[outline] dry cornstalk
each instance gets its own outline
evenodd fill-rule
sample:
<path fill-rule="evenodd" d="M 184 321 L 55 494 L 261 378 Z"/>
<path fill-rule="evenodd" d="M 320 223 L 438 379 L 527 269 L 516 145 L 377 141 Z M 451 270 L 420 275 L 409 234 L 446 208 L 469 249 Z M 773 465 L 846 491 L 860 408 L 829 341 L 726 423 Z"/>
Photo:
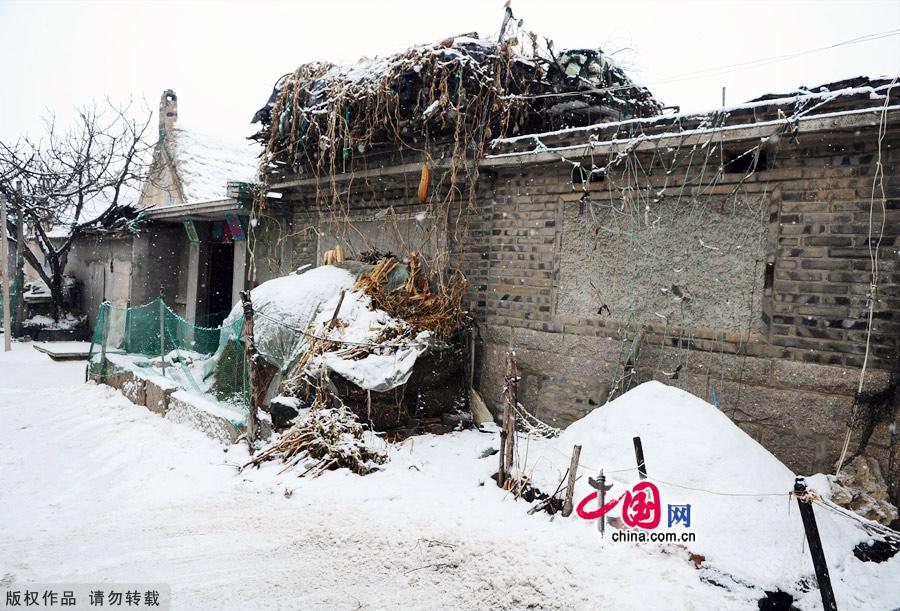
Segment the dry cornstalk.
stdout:
<path fill-rule="evenodd" d="M 307 415 L 298 421 L 274 443 L 256 456 L 242 467 L 259 466 L 265 461 L 279 459 L 285 464 L 280 473 L 292 469 L 305 460 L 309 462 L 300 476 L 316 477 L 330 469 L 347 468 L 360 475 L 365 475 L 374 471 L 388 459 L 384 451 L 369 444 L 364 436 L 364 429 L 354 414 L 343 408 L 312 407 Z"/>

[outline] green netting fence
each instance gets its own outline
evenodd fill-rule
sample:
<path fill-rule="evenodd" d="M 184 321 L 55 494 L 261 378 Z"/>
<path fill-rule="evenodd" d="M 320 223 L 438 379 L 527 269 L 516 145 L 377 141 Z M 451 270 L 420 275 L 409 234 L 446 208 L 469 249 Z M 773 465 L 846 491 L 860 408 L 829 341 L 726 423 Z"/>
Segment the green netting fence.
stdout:
<path fill-rule="evenodd" d="M 87 374 L 92 379 L 120 388 L 131 400 L 142 401 L 128 393 L 133 377 L 156 382 L 157 386 L 185 390 L 233 408 L 238 420 L 249 413 L 249 385 L 246 352 L 242 340 L 244 320 L 240 307 L 234 314 L 226 316 L 223 325 L 212 327 L 194 324 L 175 313 L 160 297 L 142 306 L 120 307 L 104 302 L 101 306 L 93 332 Z M 341 344 L 348 348 L 399 349 L 415 341 L 379 343 L 352 341 L 321 337 L 311 333 L 314 319 L 321 311 L 321 302 L 311 302 L 305 309 L 286 317 L 274 310 L 271 315 L 257 308 L 254 313 L 255 346 L 259 353 L 276 371 L 271 387 L 276 388 L 302 357 L 312 340 L 326 340 L 331 344 Z"/>
<path fill-rule="evenodd" d="M 248 404 L 248 386 L 245 353 L 241 340 L 243 318 L 215 327 L 198 326 L 184 319 L 171 309 L 160 297 L 149 303 L 134 307 L 118 307 L 105 302 L 101 306 L 94 329 L 89 357 L 88 375 L 98 381 L 109 381 L 114 375 L 133 374 L 151 380 L 155 378 L 163 386 L 174 384 L 185 390 L 214 397 L 218 400 L 244 410 Z"/>
<path fill-rule="evenodd" d="M 2 299 L 2 293 L 0 293 L 0 321 L 5 313 L 8 306 L 9 312 L 10 320 L 14 320 L 18 300 L 20 297 L 20 292 L 15 282 L 10 282 L 10 290 L 8 303 Z M 2 327 L 0 327 L 0 332 L 2 332 Z"/>

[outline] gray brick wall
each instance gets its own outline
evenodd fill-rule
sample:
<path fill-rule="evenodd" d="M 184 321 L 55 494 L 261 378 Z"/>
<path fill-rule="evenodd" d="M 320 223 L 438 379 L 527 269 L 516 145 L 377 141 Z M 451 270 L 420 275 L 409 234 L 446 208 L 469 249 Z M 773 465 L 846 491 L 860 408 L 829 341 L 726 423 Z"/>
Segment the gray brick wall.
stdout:
<path fill-rule="evenodd" d="M 796 143 L 785 139 L 768 151 L 767 167 L 748 178 L 742 171 L 715 174 L 719 162 L 671 171 L 678 151 L 638 153 L 641 170 L 636 180 L 612 172 L 604 183 L 591 183 L 590 199 L 621 207 L 650 205 L 649 214 L 637 226 L 653 249 L 630 253 L 621 249 L 635 245 L 635 237 L 586 235 L 591 225 L 578 226 L 581 189 L 572 185 L 570 164 L 552 163 L 484 169 L 479 176 L 477 206 L 471 211 L 458 198 L 448 212 L 451 261 L 460 261 L 469 282 L 466 304 L 477 326 L 477 382 L 489 404 L 499 403 L 506 350 L 515 349 L 523 377 L 520 393 L 528 410 L 561 427 L 603 404 L 619 387 L 652 379 L 678 386 L 714 403 L 797 472 L 830 471 L 839 450 L 864 354 L 870 271 L 868 226 L 876 141 L 875 128 L 805 134 Z M 886 212 L 875 202 L 875 226 L 885 225 L 871 343 L 869 389 L 885 383 L 888 364 L 900 336 L 900 267 L 897 240 L 900 224 L 900 176 L 897 149 L 900 133 L 893 127 L 883 144 Z M 290 267 L 316 262 L 316 227 L 321 227 L 323 192 L 309 186 L 287 190 L 283 205 L 292 210 L 293 243 Z M 337 184 L 348 208 L 380 209 L 410 205 L 419 176 L 411 170 L 408 174 Z M 699 241 L 715 249 L 692 259 L 687 304 L 671 302 L 672 270 L 658 287 L 648 279 L 683 254 L 691 255 L 704 248 Z M 677 224 L 679 231 L 664 238 L 666 257 L 660 257 L 652 226 L 656 206 L 672 206 L 658 221 Z M 880 429 L 871 443 L 877 455 L 884 460 L 888 438 Z M 728 204 L 738 207 L 762 201 L 757 211 L 729 213 Z M 729 151 L 754 146 L 759 139 L 729 143 Z M 746 257 L 740 256 L 734 231 L 746 237 Z M 703 207 L 718 211 L 713 223 Z M 678 234 L 684 234 L 684 249 L 678 250 Z M 579 287 L 578 269 L 586 282 Z"/>
<path fill-rule="evenodd" d="M 646 177 L 635 191 L 650 194 L 681 189 L 684 184 L 695 201 L 730 196 L 740 182 L 742 194 L 768 196 L 767 243 L 753 279 L 761 301 L 752 318 L 736 325 L 723 323 L 715 302 L 674 326 L 646 315 L 635 321 L 620 312 L 577 317 L 557 305 L 571 298 L 553 293 L 567 288 L 557 275 L 561 257 L 592 259 L 595 253 L 548 249 L 553 234 L 565 233 L 558 210 L 573 218 L 581 193 L 572 189 L 567 168 L 548 166 L 498 173 L 492 215 L 495 224 L 488 242 L 490 266 L 481 322 L 480 382 L 490 402 L 498 399 L 506 350 L 515 349 L 523 370 L 522 392 L 530 409 L 555 424 L 564 425 L 602 404 L 631 365 L 635 382 L 653 378 L 677 386 L 715 403 L 796 471 L 830 471 L 838 454 L 857 383 L 865 341 L 869 276 L 868 221 L 876 139 L 874 129 L 852 134 L 818 134 L 799 144 L 782 144 L 767 169 L 745 180 L 744 174 L 725 174 L 712 186 L 696 189 L 697 176 L 686 173 L 675 184 L 663 171 Z M 894 130 L 883 144 L 887 206 L 883 216 L 878 201 L 873 211 L 875 227 L 885 220 L 885 236 L 881 243 L 880 279 L 874 312 L 868 389 L 886 383 L 890 356 L 896 351 L 900 326 L 897 234 L 900 227 L 900 186 L 896 148 L 900 139 Z M 694 230 L 683 228 L 686 239 L 705 238 L 706 245 L 728 241 L 719 226 L 699 220 Z M 607 185 L 591 184 L 591 199 L 622 201 L 622 194 Z M 871 443 L 874 452 L 884 460 L 889 438 L 881 429 Z M 618 292 L 638 291 L 645 281 L 636 274 Z M 731 265 L 734 281 L 745 280 L 749 266 Z M 630 350 L 640 333 L 640 351 L 636 357 Z M 617 271 L 601 261 L 605 273 L 615 278 Z M 580 249 L 586 251 L 591 240 L 581 239 Z"/>

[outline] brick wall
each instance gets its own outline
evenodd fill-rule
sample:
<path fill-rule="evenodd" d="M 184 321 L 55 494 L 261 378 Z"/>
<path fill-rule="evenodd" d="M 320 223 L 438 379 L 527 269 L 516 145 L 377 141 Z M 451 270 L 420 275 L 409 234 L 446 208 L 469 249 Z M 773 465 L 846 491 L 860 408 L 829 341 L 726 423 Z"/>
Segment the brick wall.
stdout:
<path fill-rule="evenodd" d="M 665 306 L 672 293 L 671 268 L 680 254 L 669 239 L 661 260 L 648 262 L 643 258 L 660 255 L 659 247 L 631 253 L 638 261 L 629 261 L 621 249 L 636 240 L 614 235 L 588 236 L 590 223 L 584 223 L 579 237 L 566 243 L 566 224 L 590 214 L 578 211 L 582 188 L 572 186 L 570 167 L 560 163 L 497 169 L 493 176 L 493 197 L 479 205 L 478 220 L 472 226 L 468 273 L 479 282 L 473 306 L 480 328 L 479 382 L 488 401 L 496 404 L 501 390 L 506 350 L 515 348 L 523 375 L 521 393 L 529 410 L 560 427 L 601 405 L 618 388 L 650 379 L 676 385 L 714 403 L 794 469 L 807 472 L 831 469 L 841 446 L 865 348 L 870 274 L 868 220 L 877 141 L 875 128 L 856 131 L 807 134 L 795 143 L 783 141 L 767 150 L 767 167 L 752 176 L 726 172 L 714 181 L 682 168 L 673 179 L 671 155 L 665 156 L 653 171 L 653 154 L 636 155 L 646 172 L 630 182 L 611 174 L 604 183 L 591 183 L 589 199 L 622 208 L 648 202 L 651 218 L 658 207 L 680 206 L 693 223 L 679 227 L 688 251 L 720 254 L 694 268 L 685 313 Z M 900 260 L 896 241 L 900 226 L 900 183 L 897 150 L 900 132 L 893 128 L 882 145 L 887 205 L 884 214 L 876 200 L 873 217 L 876 232 L 884 220 L 867 389 L 886 384 L 888 365 L 900 338 Z M 736 232 L 750 233 L 755 223 L 762 243 L 743 260 L 735 254 Z M 731 223 L 695 212 L 711 205 L 723 212 L 721 199 L 733 199 L 738 220 Z M 883 460 L 889 439 L 883 426 L 871 444 Z M 562 278 L 567 262 L 577 270 L 579 259 L 587 263 L 581 270 L 584 282 Z M 740 213 L 740 207 L 763 198 L 762 215 Z M 731 150 L 753 147 L 755 141 L 728 143 Z M 633 307 L 600 311 L 604 304 Z M 654 222 L 636 224 L 638 234 Z M 741 284 L 749 290 L 733 291 L 729 285 Z M 663 213 L 659 217 L 671 223 L 679 220 Z M 725 302 L 737 298 L 748 300 L 745 304 Z M 597 252 L 615 261 L 597 259 Z"/>
<path fill-rule="evenodd" d="M 632 385 L 652 378 L 687 390 L 715 404 L 792 468 L 801 472 L 830 471 L 839 451 L 865 351 L 870 273 L 868 221 L 877 147 L 876 128 L 803 133 L 798 140 L 772 140 L 764 150 L 766 163 L 751 177 L 729 165 L 729 159 L 758 144 L 760 134 L 718 145 L 710 138 L 697 158 L 674 146 L 634 153 L 632 162 L 610 172 L 604 181 L 590 184 L 589 203 L 581 210 L 581 185 L 572 186 L 572 165 L 558 162 L 485 167 L 478 178 L 477 207 L 469 211 L 459 197 L 445 217 L 431 215 L 428 222 L 447 227 L 451 261 L 460 260 L 469 282 L 467 305 L 477 326 L 477 382 L 489 404 L 499 403 L 507 350 L 515 349 L 523 378 L 519 395 L 528 409 L 558 427 L 570 423 Z M 887 383 L 887 367 L 900 338 L 900 258 L 896 241 L 900 222 L 900 183 L 897 150 L 900 132 L 893 126 L 882 144 L 887 210 L 875 202 L 873 218 L 876 229 L 885 221 L 877 299 L 874 304 L 868 389 Z M 308 184 L 283 190 L 281 226 L 289 230 L 291 245 L 281 270 L 317 263 L 321 255 L 318 232 L 335 220 L 322 198 L 332 196 L 330 184 L 323 192 Z M 414 168 L 389 176 L 335 183 L 350 220 L 354 211 L 395 209 L 435 212 L 414 202 L 418 175 Z M 884 460 L 889 440 L 883 426 L 871 441 L 874 453 Z M 600 166 L 620 153 L 625 145 L 598 153 Z M 628 225 L 615 220 L 630 213 Z"/>

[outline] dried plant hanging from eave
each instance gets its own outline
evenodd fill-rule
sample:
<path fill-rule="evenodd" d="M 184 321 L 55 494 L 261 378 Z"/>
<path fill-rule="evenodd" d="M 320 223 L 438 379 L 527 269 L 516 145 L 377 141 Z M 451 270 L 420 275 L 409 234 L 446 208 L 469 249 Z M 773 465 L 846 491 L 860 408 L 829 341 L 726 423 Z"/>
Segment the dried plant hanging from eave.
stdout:
<path fill-rule="evenodd" d="M 444 291 L 452 280 L 459 284 L 462 248 L 452 255 L 447 246 L 465 241 L 470 212 L 475 211 L 479 163 L 492 139 L 511 135 L 593 123 L 613 118 L 658 115 L 662 107 L 645 88 L 633 84 L 611 58 L 595 48 L 555 53 L 551 40 L 540 46 L 536 34 L 505 25 L 516 22 L 508 7 L 499 41 L 484 40 L 471 33 L 347 67 L 319 62 L 305 64 L 279 80 L 267 103 L 253 118 L 262 125 L 254 138 L 263 143 L 262 174 L 266 186 L 295 175 L 315 177 L 315 200 L 321 224 L 325 218 L 335 226 L 352 227 L 350 212 L 355 180 L 369 186 L 363 170 L 357 180 L 355 172 L 367 167 L 403 164 L 405 154 L 422 163 L 429 181 L 414 194 L 446 236 L 441 247 L 425 263 L 436 291 Z M 266 217 L 265 187 L 253 214 L 257 219 Z M 400 253 L 422 249 L 419 245 L 403 244 Z M 354 177 L 339 185 L 338 175 Z M 251 268 L 255 269 L 255 253 L 251 253 Z"/>

